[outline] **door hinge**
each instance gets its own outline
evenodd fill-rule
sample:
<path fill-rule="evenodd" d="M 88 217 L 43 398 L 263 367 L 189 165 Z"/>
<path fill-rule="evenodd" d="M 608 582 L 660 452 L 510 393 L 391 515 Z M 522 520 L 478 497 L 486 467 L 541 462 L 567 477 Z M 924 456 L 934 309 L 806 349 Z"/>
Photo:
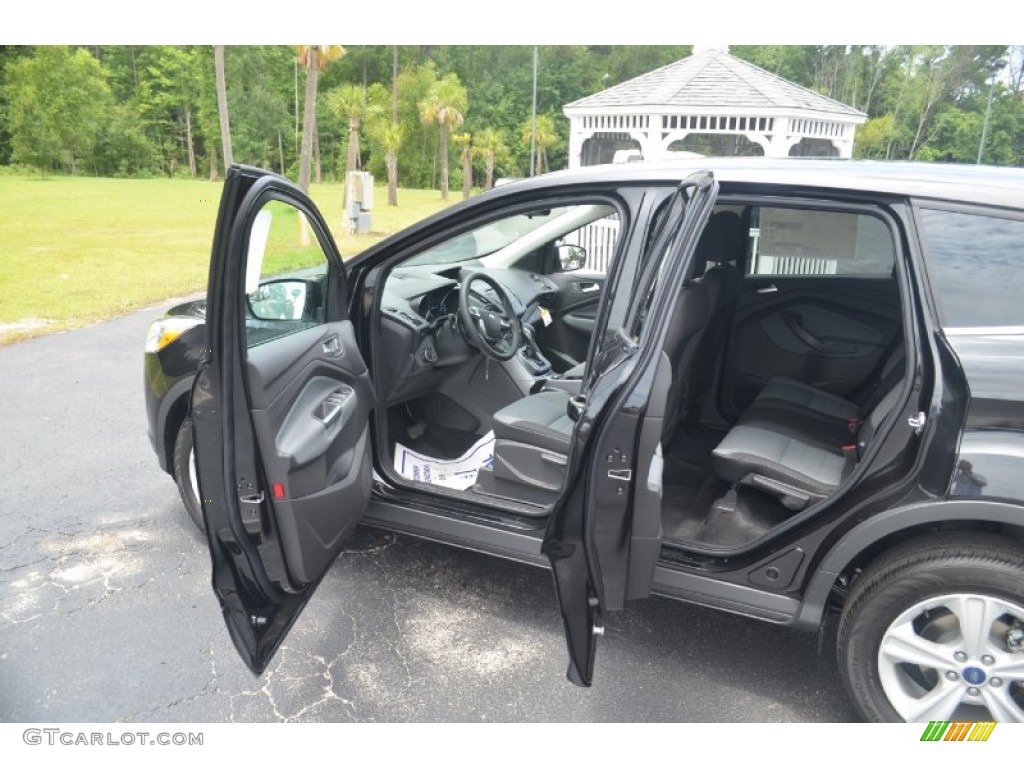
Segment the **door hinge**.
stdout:
<path fill-rule="evenodd" d="M 915 435 L 920 435 L 925 427 L 927 420 L 926 414 L 922 411 L 915 415 L 908 417 L 907 421 L 909 426 L 914 429 Z"/>

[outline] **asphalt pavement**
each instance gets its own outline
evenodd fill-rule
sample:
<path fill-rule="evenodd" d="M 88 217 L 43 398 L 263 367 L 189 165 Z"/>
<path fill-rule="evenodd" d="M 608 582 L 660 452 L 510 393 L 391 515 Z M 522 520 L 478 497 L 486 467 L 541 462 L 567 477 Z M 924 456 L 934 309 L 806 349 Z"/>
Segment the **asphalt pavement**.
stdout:
<path fill-rule="evenodd" d="M 165 307 L 156 307 L 90 327 L 0 347 L 0 720 L 57 722 L 218 721 L 701 721 L 850 721 L 856 718 L 843 693 L 829 649 L 818 655 L 818 637 L 664 599 L 649 599 L 607 617 L 592 689 L 575 688 L 564 679 L 567 658 L 552 580 L 549 571 L 362 527 L 332 568 L 264 676 L 255 679 L 236 655 L 212 592 L 205 541 L 187 519 L 172 479 L 160 470 L 147 438 L 142 388 L 142 348 L 146 327 Z"/>

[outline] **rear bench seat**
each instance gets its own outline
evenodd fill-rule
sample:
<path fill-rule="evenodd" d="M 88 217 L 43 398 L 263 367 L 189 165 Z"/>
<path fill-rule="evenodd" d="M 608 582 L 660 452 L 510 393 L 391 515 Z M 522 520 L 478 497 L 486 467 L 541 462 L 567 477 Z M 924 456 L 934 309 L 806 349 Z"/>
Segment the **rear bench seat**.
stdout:
<path fill-rule="evenodd" d="M 713 452 L 713 469 L 718 476 L 734 485 L 749 485 L 776 496 L 787 509 L 798 510 L 831 494 L 850 473 L 871 441 L 878 427 L 896 404 L 905 372 L 905 351 L 899 343 L 886 360 L 864 399 L 863 406 L 798 381 L 782 378 L 771 379 Z"/>

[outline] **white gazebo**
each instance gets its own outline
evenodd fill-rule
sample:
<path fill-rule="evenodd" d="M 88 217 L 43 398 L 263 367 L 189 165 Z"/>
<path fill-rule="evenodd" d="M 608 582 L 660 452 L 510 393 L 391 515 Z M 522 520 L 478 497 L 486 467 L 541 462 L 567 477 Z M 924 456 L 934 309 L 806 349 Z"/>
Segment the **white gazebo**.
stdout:
<path fill-rule="evenodd" d="M 708 49 L 564 106 L 563 111 L 570 121 L 569 168 L 640 158 L 651 160 L 673 157 L 673 153 L 686 152 L 704 155 L 823 156 L 852 157 L 855 127 L 865 122 L 868 115 L 840 102 L 814 92 L 735 57 L 723 50 Z"/>

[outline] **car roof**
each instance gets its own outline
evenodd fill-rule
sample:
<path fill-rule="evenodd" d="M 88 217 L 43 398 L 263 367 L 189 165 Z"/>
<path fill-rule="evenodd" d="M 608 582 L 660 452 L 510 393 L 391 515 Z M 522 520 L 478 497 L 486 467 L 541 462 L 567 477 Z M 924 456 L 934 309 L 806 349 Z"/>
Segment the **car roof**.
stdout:
<path fill-rule="evenodd" d="M 780 185 L 821 190 L 865 192 L 1024 209 L 1024 169 L 980 165 L 828 159 L 776 159 L 751 157 L 747 158 L 701 158 L 593 166 L 547 174 L 504 185 L 501 190 L 522 190 L 527 186 L 543 186 L 582 183 L 668 183 L 700 170 L 711 170 L 720 183 Z"/>

